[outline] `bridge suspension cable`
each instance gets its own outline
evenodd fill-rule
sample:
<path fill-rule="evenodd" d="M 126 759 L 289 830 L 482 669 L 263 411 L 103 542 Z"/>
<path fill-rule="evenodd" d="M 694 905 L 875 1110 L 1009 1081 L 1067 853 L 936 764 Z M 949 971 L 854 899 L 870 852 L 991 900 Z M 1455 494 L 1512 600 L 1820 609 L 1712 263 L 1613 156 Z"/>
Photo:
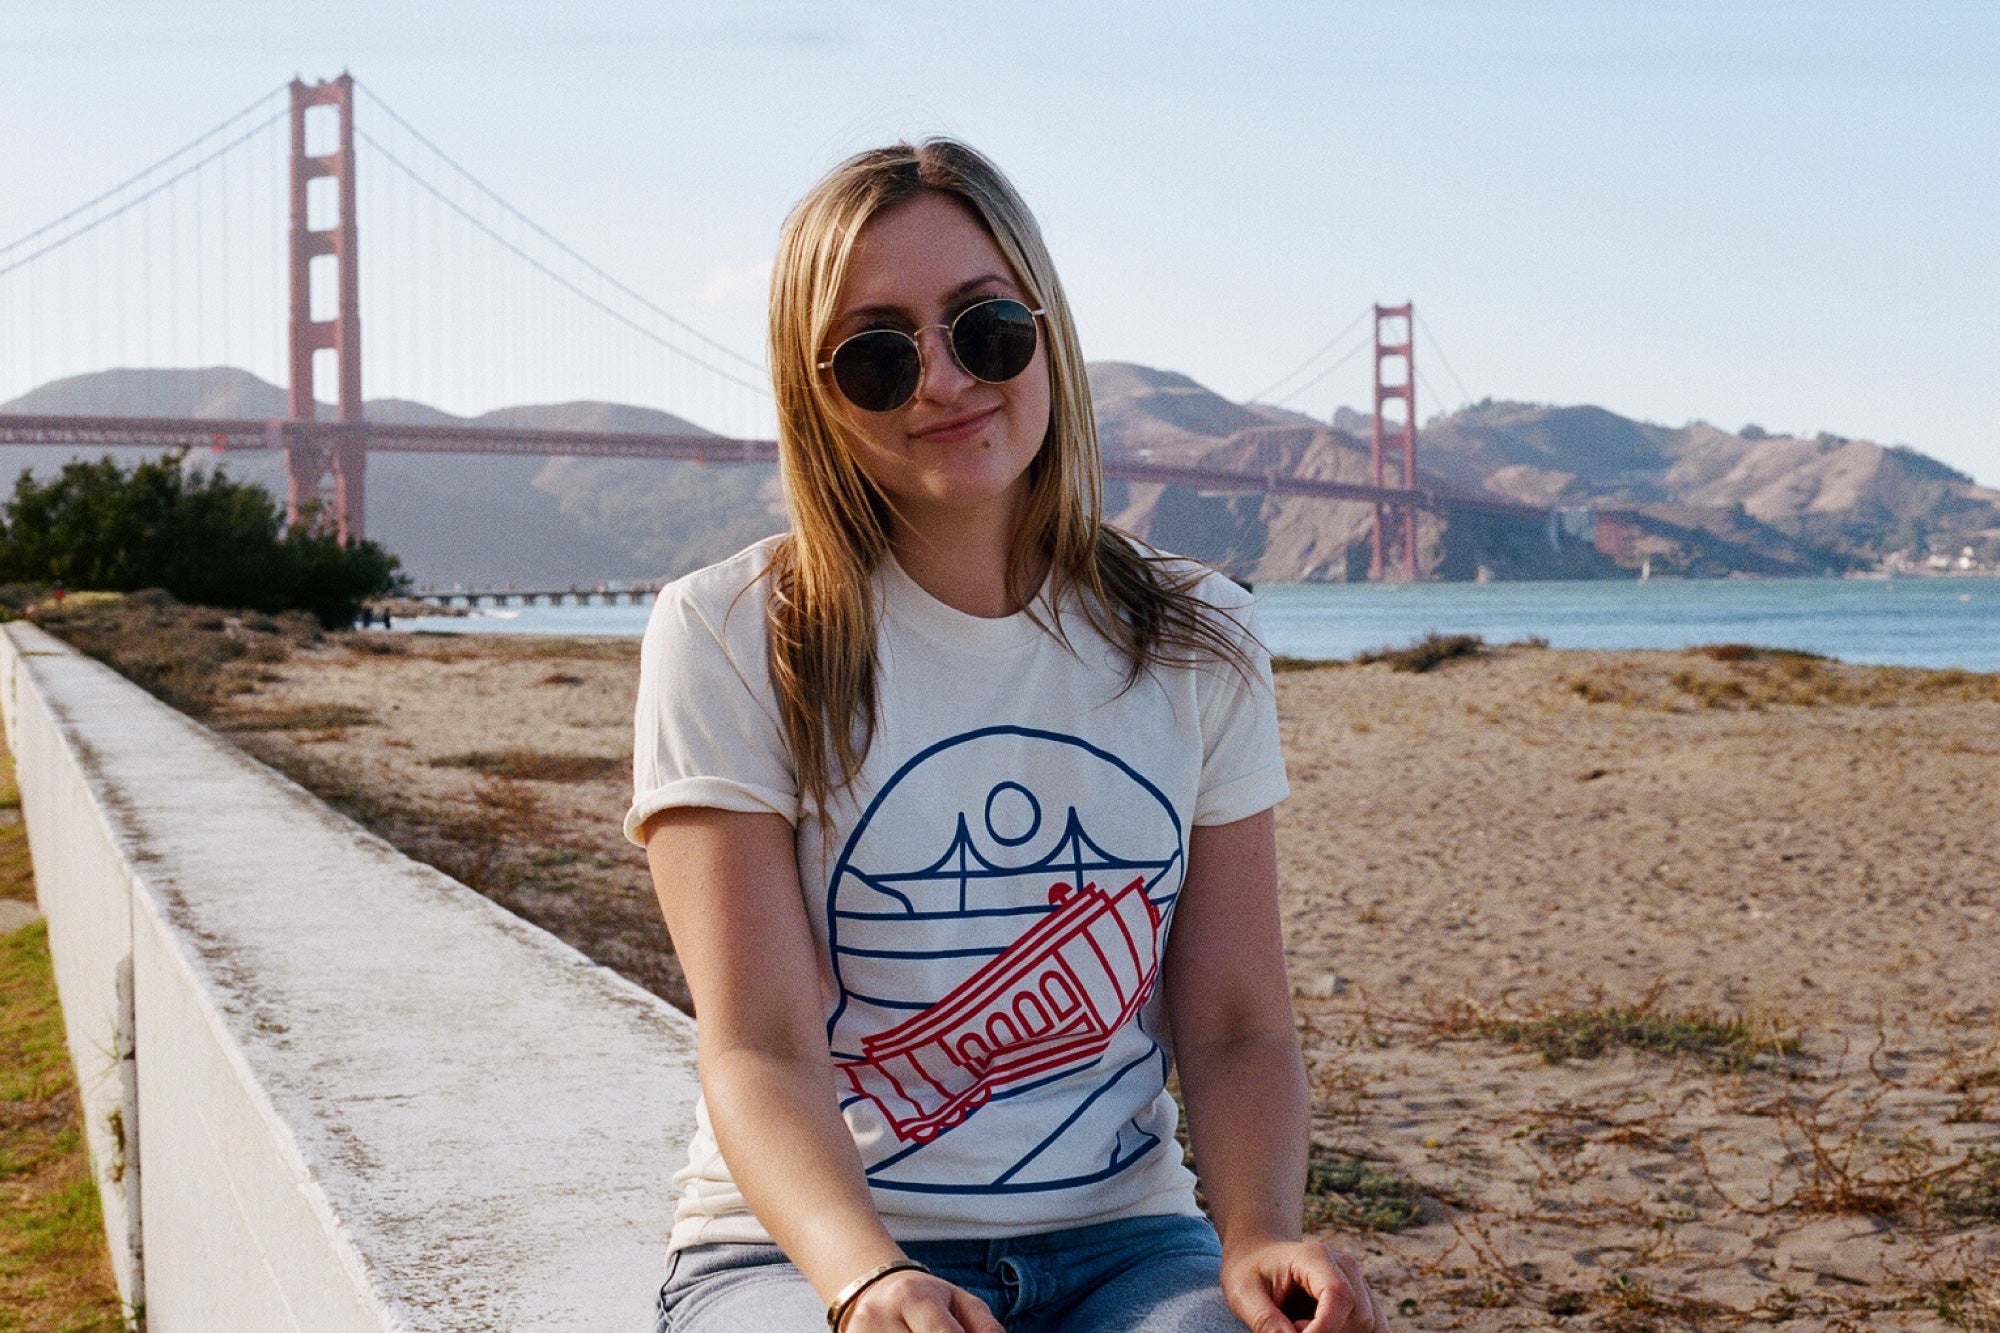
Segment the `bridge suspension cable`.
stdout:
<path fill-rule="evenodd" d="M 1430 327 L 1421 314 L 1417 314 L 1415 321 L 1425 339 L 1430 351 L 1444 367 L 1459 391 L 1461 408 L 1470 405 L 1472 397 L 1446 356 Z"/>
<path fill-rule="evenodd" d="M 197 177 L 201 170 L 247 142 L 285 117 L 288 112 L 280 110 L 247 131 L 187 165 L 178 172 L 155 183 L 148 189 L 95 216 L 61 236 L 0 266 L 0 278 L 17 270 L 118 218 L 182 182 Z M 38 231 L 45 232 L 58 224 L 49 224 Z M 73 217 L 84 210 L 79 209 L 66 216 Z M 26 238 L 13 244 L 22 245 Z M 100 196 L 100 201 L 110 196 Z"/>
<path fill-rule="evenodd" d="M 1372 348 L 1372 341 L 1364 337 L 1350 350 L 1324 367 L 1310 379 L 1301 384 L 1272 405 L 1287 406 L 1328 378 L 1335 372 Z"/>
<path fill-rule="evenodd" d="M 697 366 L 742 387 L 770 396 L 768 387 L 689 351 L 648 329 L 591 294 L 519 246 L 461 206 L 408 166 L 365 130 L 356 129 L 357 138 L 374 149 L 379 158 L 403 173 L 407 178 L 491 240 L 553 282 L 636 333 Z M 701 340 L 759 371 L 762 366 L 696 333 Z M 630 291 L 618 283 L 620 291 Z M 674 320 L 677 327 L 687 327 Z"/>
<path fill-rule="evenodd" d="M 0 256 L 4 256 L 42 235 L 86 213 L 153 175 L 219 135 L 238 122 L 251 116 L 287 90 L 282 84 L 267 92 L 248 106 L 220 122 L 192 140 L 140 171 L 58 217 L 0 247 Z"/>
<path fill-rule="evenodd" d="M 276 171 L 262 171 L 262 142 L 277 152 L 286 113 L 280 88 L 265 94 L 115 185 L 0 247 L 0 402 L 90 372 L 195 366 L 206 368 L 175 391 L 198 400 L 246 386 L 217 377 L 209 358 L 219 346 L 225 365 L 247 350 L 245 368 L 268 379 L 279 378 L 284 316 L 274 276 L 282 236 Z M 128 377 L 118 387 L 135 410 L 193 410 L 156 397 L 166 383 Z M 73 392 L 56 387 L 38 400 L 41 410 L 74 410 Z M 245 402 L 211 403 L 211 409 L 254 410 Z M 267 283 L 266 302 L 255 309 L 254 292 Z M 274 270 L 259 282 L 258 267 Z"/>
<path fill-rule="evenodd" d="M 1350 323 L 1293 369 L 1247 399 L 1248 402 L 1278 402 L 1269 396 L 1308 370 L 1341 345 L 1352 335 L 1361 329 L 1370 312 L 1364 308 Z M 1294 400 L 1303 389 L 1319 382 L 1327 372 L 1323 373 L 1304 386 L 1289 393 L 1284 401 Z"/>
<path fill-rule="evenodd" d="M 465 417 L 530 403 L 599 403 L 570 410 L 580 427 L 629 407 L 664 410 L 683 424 L 622 415 L 630 429 L 668 431 L 708 428 L 736 438 L 774 432 L 774 410 L 764 364 L 703 332 L 560 238 L 420 131 L 373 90 L 357 87 L 366 97 L 354 131 L 360 150 L 361 280 L 367 325 L 365 379 L 370 397 L 414 399 Z"/>
<path fill-rule="evenodd" d="M 578 252 L 509 202 L 414 127 L 368 87 L 357 79 L 356 87 L 372 104 L 478 191 L 536 234 L 601 281 L 716 352 L 763 376 L 767 373 L 764 362 L 744 355 L 707 335 L 631 288 Z"/>

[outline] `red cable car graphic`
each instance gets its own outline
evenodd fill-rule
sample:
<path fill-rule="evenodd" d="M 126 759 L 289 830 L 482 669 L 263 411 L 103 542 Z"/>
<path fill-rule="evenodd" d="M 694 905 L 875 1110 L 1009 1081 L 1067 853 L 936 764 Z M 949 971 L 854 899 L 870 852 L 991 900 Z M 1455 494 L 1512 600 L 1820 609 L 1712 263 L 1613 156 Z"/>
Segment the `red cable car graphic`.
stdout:
<path fill-rule="evenodd" d="M 1143 875 L 1112 896 L 1089 884 L 1079 892 L 1060 882 L 1049 890 L 1056 909 L 931 1007 L 904 1022 L 862 1039 L 863 1059 L 839 1065 L 855 1092 L 877 1104 L 900 1141 L 928 1142 L 966 1118 L 1000 1090 L 1034 1076 L 1096 1059 L 1150 996 L 1157 977 L 1160 912 L 1146 896 Z"/>

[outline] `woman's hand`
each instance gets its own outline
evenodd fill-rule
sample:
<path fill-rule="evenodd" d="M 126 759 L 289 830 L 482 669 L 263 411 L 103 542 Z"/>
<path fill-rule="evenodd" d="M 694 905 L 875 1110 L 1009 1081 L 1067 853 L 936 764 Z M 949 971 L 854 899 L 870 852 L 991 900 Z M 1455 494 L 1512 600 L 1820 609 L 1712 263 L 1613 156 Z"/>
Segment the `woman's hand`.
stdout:
<path fill-rule="evenodd" d="M 1232 1253 L 1225 1250 L 1221 1286 L 1231 1309 L 1253 1333 L 1388 1333 L 1389 1325 L 1355 1260 L 1315 1241 L 1273 1241 Z"/>
<path fill-rule="evenodd" d="M 841 1325 L 841 1333 L 1006 1333 L 987 1305 L 974 1295 L 935 1276 L 915 1269 L 891 1274 L 866 1288 L 850 1307 Z"/>

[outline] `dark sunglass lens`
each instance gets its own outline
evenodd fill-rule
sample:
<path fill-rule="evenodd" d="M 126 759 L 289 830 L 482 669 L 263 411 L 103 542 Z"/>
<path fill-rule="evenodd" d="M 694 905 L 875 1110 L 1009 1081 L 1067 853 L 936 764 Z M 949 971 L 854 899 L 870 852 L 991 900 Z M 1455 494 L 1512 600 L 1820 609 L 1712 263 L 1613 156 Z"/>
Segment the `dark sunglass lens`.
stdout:
<path fill-rule="evenodd" d="M 968 374 L 991 384 L 1007 381 L 1022 373 L 1034 358 L 1038 336 L 1034 314 L 1022 303 L 1005 298 L 983 302 L 964 311 L 952 326 L 952 346 L 960 364 Z"/>
<path fill-rule="evenodd" d="M 832 356 L 832 374 L 843 395 L 858 408 L 874 412 L 890 411 L 906 403 L 915 393 L 921 376 L 921 363 L 916 345 L 906 336 L 889 330 L 864 332 L 844 341 Z"/>

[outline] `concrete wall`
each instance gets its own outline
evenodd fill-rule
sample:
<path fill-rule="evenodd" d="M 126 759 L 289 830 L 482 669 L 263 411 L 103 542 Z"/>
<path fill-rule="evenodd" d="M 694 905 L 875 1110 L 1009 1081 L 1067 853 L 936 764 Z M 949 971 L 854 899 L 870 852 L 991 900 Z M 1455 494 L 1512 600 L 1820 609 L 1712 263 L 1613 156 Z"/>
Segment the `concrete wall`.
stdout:
<path fill-rule="evenodd" d="M 286 1330 L 645 1330 L 695 1095 L 693 1026 L 685 1016 L 436 871 L 411 861 L 191 721 L 31 626 L 13 624 L 0 637 L 0 690 L 121 1290 L 143 1310 L 150 1333 Z"/>

